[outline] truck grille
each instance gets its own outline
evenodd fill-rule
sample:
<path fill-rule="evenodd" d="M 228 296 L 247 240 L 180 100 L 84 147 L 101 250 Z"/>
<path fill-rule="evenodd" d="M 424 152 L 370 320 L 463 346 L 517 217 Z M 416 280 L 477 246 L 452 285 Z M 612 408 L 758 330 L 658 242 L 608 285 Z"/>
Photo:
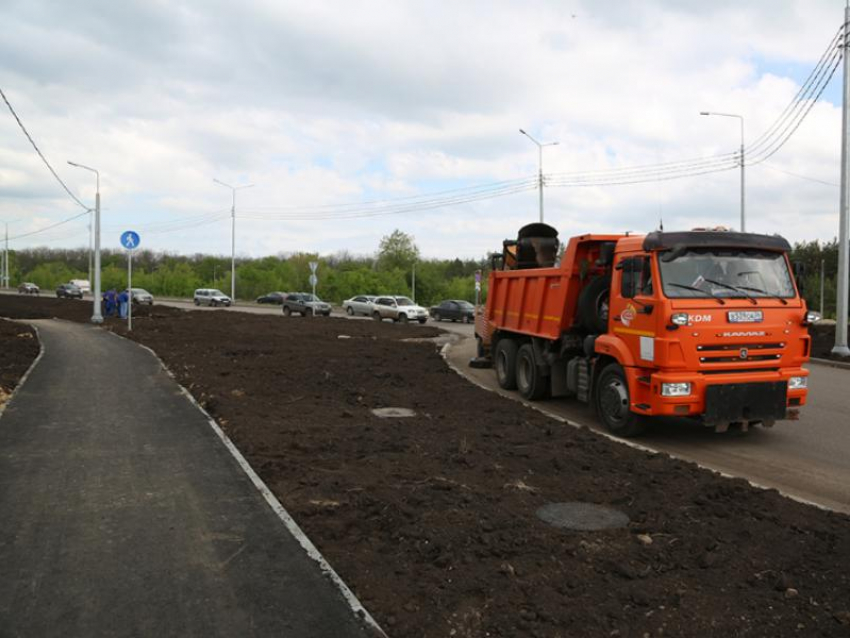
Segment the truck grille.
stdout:
<path fill-rule="evenodd" d="M 786 345 L 783 341 L 774 343 L 733 343 L 701 345 L 697 347 L 700 363 L 706 366 L 714 366 L 720 364 L 736 364 L 743 365 L 755 363 L 769 362 L 774 363 L 781 360 Z"/>

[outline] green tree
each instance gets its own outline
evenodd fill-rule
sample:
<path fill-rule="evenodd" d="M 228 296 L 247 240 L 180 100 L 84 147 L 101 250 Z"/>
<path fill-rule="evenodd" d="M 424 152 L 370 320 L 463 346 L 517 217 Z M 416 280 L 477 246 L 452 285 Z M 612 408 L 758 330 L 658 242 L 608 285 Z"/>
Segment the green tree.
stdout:
<path fill-rule="evenodd" d="M 419 250 L 414 241 L 414 237 L 396 229 L 389 235 L 382 237 L 379 245 L 377 265 L 379 269 L 386 270 L 399 269 L 405 271 L 411 270 L 413 263 L 419 259 Z"/>

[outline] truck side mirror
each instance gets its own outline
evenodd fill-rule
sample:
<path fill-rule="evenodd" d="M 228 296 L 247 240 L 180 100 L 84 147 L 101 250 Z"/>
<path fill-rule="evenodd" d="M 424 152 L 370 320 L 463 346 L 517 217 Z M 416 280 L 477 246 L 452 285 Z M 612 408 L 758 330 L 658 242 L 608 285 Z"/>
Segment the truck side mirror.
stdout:
<path fill-rule="evenodd" d="M 621 278 L 620 297 L 631 299 L 635 297 L 637 292 L 637 283 L 639 272 L 637 265 L 639 258 L 632 257 L 622 260 L 615 268 L 621 272 Z"/>

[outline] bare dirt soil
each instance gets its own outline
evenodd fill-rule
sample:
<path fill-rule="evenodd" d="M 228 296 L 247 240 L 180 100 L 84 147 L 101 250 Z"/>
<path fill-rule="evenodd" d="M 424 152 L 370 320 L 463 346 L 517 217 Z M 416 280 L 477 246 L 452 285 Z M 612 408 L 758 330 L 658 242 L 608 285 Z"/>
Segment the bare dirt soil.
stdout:
<path fill-rule="evenodd" d="M 34 331 L 26 325 L 0 319 L 0 411 L 10 397 L 14 389 L 39 353 L 39 345 Z"/>
<path fill-rule="evenodd" d="M 584 429 L 574 429 L 467 383 L 447 367 L 433 343 L 405 340 L 435 335 L 436 329 L 329 318 L 309 319 L 220 312 L 183 312 L 156 306 L 137 315 L 132 338 L 153 348 L 180 380 L 211 412 L 335 568 L 392 637 L 499 636 L 545 637 L 646 636 L 850 636 L 850 517 L 815 509 L 668 457 L 627 448 Z M 553 528 L 534 515 L 540 506 L 566 500 L 608 505 L 629 515 L 626 528 L 601 532 L 579 532 Z M 72 302 L 0 297 L 0 316 L 63 316 L 80 319 Z M 381 407 L 409 407 L 417 416 L 380 420 L 370 410 Z M 124 328 L 111 319 L 106 326 L 120 333 Z"/>

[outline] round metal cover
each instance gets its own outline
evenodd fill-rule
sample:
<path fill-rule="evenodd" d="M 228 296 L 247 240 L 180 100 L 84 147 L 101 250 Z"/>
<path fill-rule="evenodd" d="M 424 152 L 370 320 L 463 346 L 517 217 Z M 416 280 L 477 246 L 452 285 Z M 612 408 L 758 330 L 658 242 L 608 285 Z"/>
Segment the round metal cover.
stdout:
<path fill-rule="evenodd" d="M 417 414 L 411 409 L 398 407 L 387 407 L 385 408 L 377 408 L 372 410 L 372 413 L 381 418 L 389 418 L 412 417 Z"/>
<path fill-rule="evenodd" d="M 621 528 L 628 524 L 629 518 L 625 513 L 605 506 L 588 503 L 576 502 L 569 502 L 565 503 L 550 503 L 539 508 L 536 513 L 538 517 L 545 522 L 556 527 L 581 531 L 590 531 Z"/>

